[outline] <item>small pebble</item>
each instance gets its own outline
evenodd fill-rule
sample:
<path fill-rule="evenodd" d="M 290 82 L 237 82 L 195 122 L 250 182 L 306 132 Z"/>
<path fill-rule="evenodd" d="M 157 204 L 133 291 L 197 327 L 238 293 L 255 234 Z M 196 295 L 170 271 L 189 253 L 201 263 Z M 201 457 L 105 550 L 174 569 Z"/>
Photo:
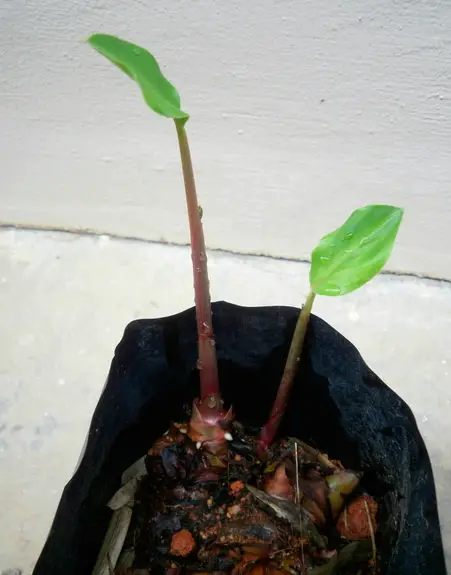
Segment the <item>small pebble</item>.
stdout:
<path fill-rule="evenodd" d="M 237 480 L 237 481 L 232 482 L 229 487 L 232 494 L 236 496 L 237 495 L 245 488 L 244 484 L 241 480 Z"/>
<path fill-rule="evenodd" d="M 240 513 L 241 509 L 241 507 L 237 504 L 230 506 L 227 511 L 227 515 L 229 518 L 234 517 Z"/>
<path fill-rule="evenodd" d="M 173 555 L 185 557 L 189 555 L 196 547 L 196 543 L 190 531 L 183 529 L 172 536 L 170 553 Z"/>
<path fill-rule="evenodd" d="M 359 497 L 347 506 L 341 514 L 336 526 L 339 534 L 343 537 L 352 540 L 365 539 L 371 537 L 371 529 L 368 516 L 369 513 L 373 530 L 374 533 L 377 530 L 376 517 L 378 506 L 375 500 L 369 496 L 365 495 Z"/>

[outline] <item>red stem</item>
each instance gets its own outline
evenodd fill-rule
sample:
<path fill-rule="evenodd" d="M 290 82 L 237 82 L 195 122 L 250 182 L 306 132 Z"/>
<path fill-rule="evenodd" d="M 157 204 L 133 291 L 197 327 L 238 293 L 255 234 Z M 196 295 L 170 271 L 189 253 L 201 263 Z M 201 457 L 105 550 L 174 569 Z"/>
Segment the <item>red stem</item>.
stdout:
<path fill-rule="evenodd" d="M 268 420 L 260 432 L 257 442 L 257 456 L 263 457 L 276 436 L 279 426 L 286 409 L 291 391 L 302 353 L 303 345 L 308 324 L 315 295 L 313 292 L 310 292 L 299 316 L 292 339 L 284 370 L 277 394 Z"/>
<path fill-rule="evenodd" d="M 198 365 L 200 381 L 201 400 L 212 397 L 219 399 L 219 382 L 215 344 L 212 322 L 212 317 L 206 251 L 201 218 L 201 209 L 198 203 L 190 151 L 185 126 L 180 122 L 175 120 L 182 164 L 183 176 L 185 185 L 191 242 L 197 327 L 198 337 Z"/>

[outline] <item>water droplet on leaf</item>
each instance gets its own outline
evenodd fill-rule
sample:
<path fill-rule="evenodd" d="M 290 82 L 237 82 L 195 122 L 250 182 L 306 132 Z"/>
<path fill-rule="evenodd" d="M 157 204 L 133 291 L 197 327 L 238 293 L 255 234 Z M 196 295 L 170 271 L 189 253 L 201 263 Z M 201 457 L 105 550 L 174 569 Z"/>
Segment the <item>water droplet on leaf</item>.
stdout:
<path fill-rule="evenodd" d="M 342 291 L 342 289 L 337 285 L 333 285 L 331 284 L 327 286 L 327 291 L 328 295 L 341 295 Z"/>

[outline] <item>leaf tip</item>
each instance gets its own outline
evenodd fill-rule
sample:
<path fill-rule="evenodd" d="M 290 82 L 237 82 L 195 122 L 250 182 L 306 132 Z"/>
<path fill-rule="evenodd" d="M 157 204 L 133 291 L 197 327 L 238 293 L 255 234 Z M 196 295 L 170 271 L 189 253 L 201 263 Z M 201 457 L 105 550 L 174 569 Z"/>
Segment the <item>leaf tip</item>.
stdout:
<path fill-rule="evenodd" d="M 80 41 L 80 43 L 87 44 L 91 44 L 91 40 L 97 35 L 95 34 L 91 34 L 90 36 L 83 38 Z"/>
<path fill-rule="evenodd" d="M 404 215 L 404 209 L 403 207 L 395 206 L 391 206 L 392 210 L 392 215 L 397 222 L 397 230 L 395 234 L 394 240 L 396 239 L 397 231 L 398 231 Z"/>
<path fill-rule="evenodd" d="M 98 34 L 91 34 L 90 36 L 86 38 L 85 42 L 92 45 L 92 44 L 94 40 L 97 35 Z"/>

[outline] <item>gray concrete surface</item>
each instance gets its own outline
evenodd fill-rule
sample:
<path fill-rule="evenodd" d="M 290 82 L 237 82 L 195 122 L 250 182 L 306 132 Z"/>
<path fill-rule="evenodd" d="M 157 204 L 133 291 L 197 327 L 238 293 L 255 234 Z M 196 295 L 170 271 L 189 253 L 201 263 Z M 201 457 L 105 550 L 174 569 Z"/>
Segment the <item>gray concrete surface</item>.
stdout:
<path fill-rule="evenodd" d="M 190 255 L 186 248 L 60 233 L 0 230 L 0 312 L 1 316 L 0 397 L 0 571 L 15 568 L 29 574 L 44 541 L 62 490 L 74 470 L 86 435 L 91 415 L 103 386 L 114 348 L 128 322 L 135 318 L 168 315 L 193 305 Z M 384 275 L 377 278 L 361 290 L 343 298 L 317 298 L 315 311 L 357 345 L 369 365 L 411 405 L 423 434 L 434 466 L 444 540 L 451 566 L 451 497 L 448 490 L 451 478 L 451 286 L 442 282 Z M 209 258 L 213 299 L 223 299 L 243 305 L 301 304 L 308 285 L 308 265 L 254 257 L 242 257 L 212 252 Z"/>

